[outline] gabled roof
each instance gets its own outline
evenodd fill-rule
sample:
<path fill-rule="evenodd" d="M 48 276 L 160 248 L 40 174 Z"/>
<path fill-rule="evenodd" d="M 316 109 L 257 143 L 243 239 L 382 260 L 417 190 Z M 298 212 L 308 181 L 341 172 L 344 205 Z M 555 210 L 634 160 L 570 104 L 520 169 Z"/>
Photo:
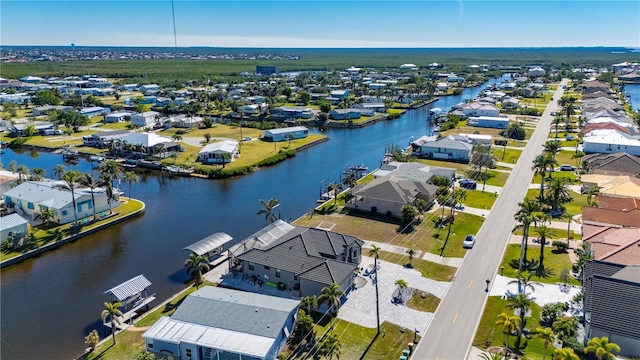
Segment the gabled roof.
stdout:
<path fill-rule="evenodd" d="M 124 300 L 131 296 L 135 295 L 139 293 L 150 286 L 151 282 L 143 275 L 139 275 L 122 283 L 104 292 L 104 294 L 108 294 L 112 295 L 119 301 Z"/>
<path fill-rule="evenodd" d="M 59 182 L 46 182 L 26 181 L 5 192 L 5 197 L 10 197 L 14 199 L 19 199 L 36 204 L 42 204 L 54 209 L 60 209 L 72 203 L 72 198 L 71 191 L 64 189 L 54 187 Z M 75 189 L 74 196 L 76 200 L 85 195 L 87 193 Z"/>
<path fill-rule="evenodd" d="M 389 177 L 392 176 L 409 180 L 418 180 L 426 182 L 434 176 L 441 176 L 451 178 L 455 175 L 456 170 L 454 169 L 438 167 L 427 165 L 417 162 L 394 162 L 382 165 L 379 169 L 374 172 L 374 178 L 385 176 Z"/>
<path fill-rule="evenodd" d="M 158 135 L 155 133 L 132 133 L 119 139 L 127 143 L 135 145 L 142 145 L 147 148 L 152 147 L 159 144 L 163 144 L 172 142 L 172 139 L 167 137 Z"/>
<path fill-rule="evenodd" d="M 408 204 L 413 202 L 421 194 L 432 196 L 439 187 L 422 182 L 406 180 L 395 177 L 379 177 L 370 182 L 356 186 L 352 191 L 354 196 L 372 199 L 378 199 L 401 204 Z"/>
<path fill-rule="evenodd" d="M 588 168 L 590 172 L 599 173 L 610 173 L 614 175 L 625 174 L 629 175 L 640 174 L 640 157 L 635 156 L 627 153 L 617 153 L 613 154 L 594 154 L 585 156 L 583 159 L 589 163 Z"/>
<path fill-rule="evenodd" d="M 238 142 L 234 140 L 223 140 L 218 142 L 207 145 L 199 151 L 199 153 L 222 152 L 228 153 L 230 154 L 235 152 L 238 148 Z"/>
<path fill-rule="evenodd" d="M 198 255 L 202 255 L 225 245 L 232 241 L 234 239 L 229 235 L 223 232 L 219 232 L 211 235 L 203 239 L 184 248 L 184 249 L 189 250 Z"/>
<path fill-rule="evenodd" d="M 582 207 L 582 219 L 584 223 L 607 225 L 619 225 L 625 227 L 637 227 L 640 222 L 640 209 L 635 209 L 628 211 L 621 211 L 591 207 Z"/>
<path fill-rule="evenodd" d="M 468 151 L 470 152 L 473 147 L 471 143 L 454 139 L 452 136 L 447 136 L 432 142 L 426 143 L 422 145 L 424 147 L 439 148 L 457 150 Z"/>
<path fill-rule="evenodd" d="M 610 227 L 582 239 L 590 244 L 590 248 L 594 253 L 594 259 L 627 265 L 640 265 L 640 229 L 636 228 L 620 228 Z"/>

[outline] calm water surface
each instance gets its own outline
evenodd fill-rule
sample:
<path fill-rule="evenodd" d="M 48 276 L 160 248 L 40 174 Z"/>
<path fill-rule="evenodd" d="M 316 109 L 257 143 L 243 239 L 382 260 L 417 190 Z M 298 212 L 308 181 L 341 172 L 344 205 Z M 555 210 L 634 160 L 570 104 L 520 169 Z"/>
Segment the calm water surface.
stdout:
<path fill-rule="evenodd" d="M 166 178 L 153 173 L 141 173 L 140 181 L 132 187 L 132 196 L 146 203 L 146 214 L 40 256 L 1 271 L 1 355 L 3 359 L 70 359 L 79 356 L 84 348 L 83 336 L 96 327 L 102 335 L 100 315 L 106 297 L 104 291 L 136 275 L 143 274 L 153 283 L 150 289 L 162 301 L 183 288 L 187 277 L 182 265 L 188 254 L 184 247 L 215 232 L 225 232 L 239 240 L 267 225 L 264 217 L 256 215 L 260 199 L 276 198 L 281 200 L 280 213 L 283 219 L 296 218 L 312 210 L 318 197 L 321 184 L 339 180 L 341 171 L 350 165 L 362 163 L 370 169 L 378 167 L 386 146 L 392 144 L 407 146 L 410 140 L 429 133 L 430 129 L 425 117 L 429 107 L 408 112 L 397 120 L 380 122 L 367 128 L 348 130 L 330 129 L 326 131 L 329 141 L 299 153 L 293 158 L 272 167 L 261 169 L 245 177 L 216 181 L 191 178 Z M 62 162 L 61 155 L 41 153 L 5 151 L 0 160 L 6 167 L 12 159 L 31 168 L 42 167 L 50 176 L 55 165 Z M 431 105 L 447 110 L 462 100 L 476 96 L 482 88 L 467 89 L 461 96 L 446 97 Z M 91 165 L 83 160 L 75 168 L 87 172 L 91 171 Z"/>
<path fill-rule="evenodd" d="M 628 100 L 633 110 L 640 110 L 640 84 L 627 84 L 624 88 L 624 92 L 629 95 Z"/>

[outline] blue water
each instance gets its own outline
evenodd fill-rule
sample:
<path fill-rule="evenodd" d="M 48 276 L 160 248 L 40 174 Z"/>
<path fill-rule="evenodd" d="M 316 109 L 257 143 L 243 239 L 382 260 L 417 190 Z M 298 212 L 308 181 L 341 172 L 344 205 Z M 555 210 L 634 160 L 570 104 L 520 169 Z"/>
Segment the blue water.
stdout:
<path fill-rule="evenodd" d="M 633 110 L 640 111 L 640 84 L 627 84 L 624 88 L 624 92 L 629 95 L 628 100 Z"/>
<path fill-rule="evenodd" d="M 153 283 L 150 289 L 160 299 L 165 299 L 183 288 L 187 278 L 183 268 L 184 261 L 188 254 L 184 247 L 215 232 L 226 232 L 239 241 L 267 224 L 263 216 L 256 216 L 260 199 L 278 198 L 281 202 L 280 215 L 283 219 L 294 219 L 315 208 L 321 185 L 340 180 L 340 173 L 349 165 L 363 164 L 371 169 L 378 167 L 386 146 L 393 144 L 408 146 L 410 140 L 429 133 L 431 129 L 425 119 L 430 107 L 409 111 L 399 119 L 379 122 L 361 129 L 328 129 L 326 133 L 330 140 L 299 153 L 293 158 L 271 167 L 260 169 L 244 177 L 224 180 L 206 180 L 194 178 L 170 178 L 158 176 L 156 172 L 140 172 L 140 182 L 132 186 L 132 196 L 145 202 L 147 207 L 144 215 L 82 239 L 77 242 L 3 270 L 1 286 L 2 293 L 0 330 L 2 359 L 31 359 L 36 358 L 67 359 L 79 356 L 84 348 L 83 337 L 94 328 L 103 331 L 99 320 L 103 302 L 107 300 L 104 291 L 136 275 L 143 274 Z M 0 160 L 6 166 L 13 160 L 30 168 L 41 167 L 50 175 L 55 165 L 63 161 L 58 154 L 5 151 Z M 475 97 L 483 88 L 465 89 L 461 96 L 444 97 L 430 106 L 447 110 L 463 100 Z M 86 172 L 91 171 L 91 164 L 83 160 L 73 168 Z"/>

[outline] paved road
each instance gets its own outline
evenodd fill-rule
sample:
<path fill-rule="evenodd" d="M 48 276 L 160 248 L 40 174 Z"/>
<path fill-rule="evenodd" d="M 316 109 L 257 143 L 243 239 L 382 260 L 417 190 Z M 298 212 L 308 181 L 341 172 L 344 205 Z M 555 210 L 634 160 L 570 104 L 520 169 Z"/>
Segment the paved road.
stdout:
<path fill-rule="evenodd" d="M 549 114 L 556 111 L 557 101 L 563 94 L 562 86 L 559 86 L 552 100 L 545 110 L 533 134 L 497 200 L 491 212 L 477 235 L 478 239 L 473 249 L 468 252 L 451 285 L 437 311 L 434 318 L 416 349 L 412 358 L 423 360 L 456 360 L 465 359 L 470 348 L 487 299 L 486 286 L 486 279 L 493 280 L 511 234 L 514 223 L 513 217 L 517 210 L 517 203 L 522 201 L 525 195 L 533 174 L 531 167 L 533 160 L 541 151 L 542 146 L 547 138 L 553 117 Z M 565 79 L 560 83 L 565 86 L 569 80 Z"/>

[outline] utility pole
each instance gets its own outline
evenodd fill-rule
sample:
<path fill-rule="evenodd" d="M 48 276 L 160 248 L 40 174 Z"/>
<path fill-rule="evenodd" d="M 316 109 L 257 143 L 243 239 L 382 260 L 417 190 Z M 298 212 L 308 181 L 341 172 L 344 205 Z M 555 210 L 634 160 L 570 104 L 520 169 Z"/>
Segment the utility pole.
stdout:
<path fill-rule="evenodd" d="M 376 305 L 377 325 L 377 334 L 381 333 L 380 332 L 380 322 L 379 303 L 379 299 L 378 284 L 379 280 L 378 275 L 378 269 L 377 265 L 378 261 L 378 253 L 376 253 L 374 260 L 375 281 L 376 297 Z"/>

